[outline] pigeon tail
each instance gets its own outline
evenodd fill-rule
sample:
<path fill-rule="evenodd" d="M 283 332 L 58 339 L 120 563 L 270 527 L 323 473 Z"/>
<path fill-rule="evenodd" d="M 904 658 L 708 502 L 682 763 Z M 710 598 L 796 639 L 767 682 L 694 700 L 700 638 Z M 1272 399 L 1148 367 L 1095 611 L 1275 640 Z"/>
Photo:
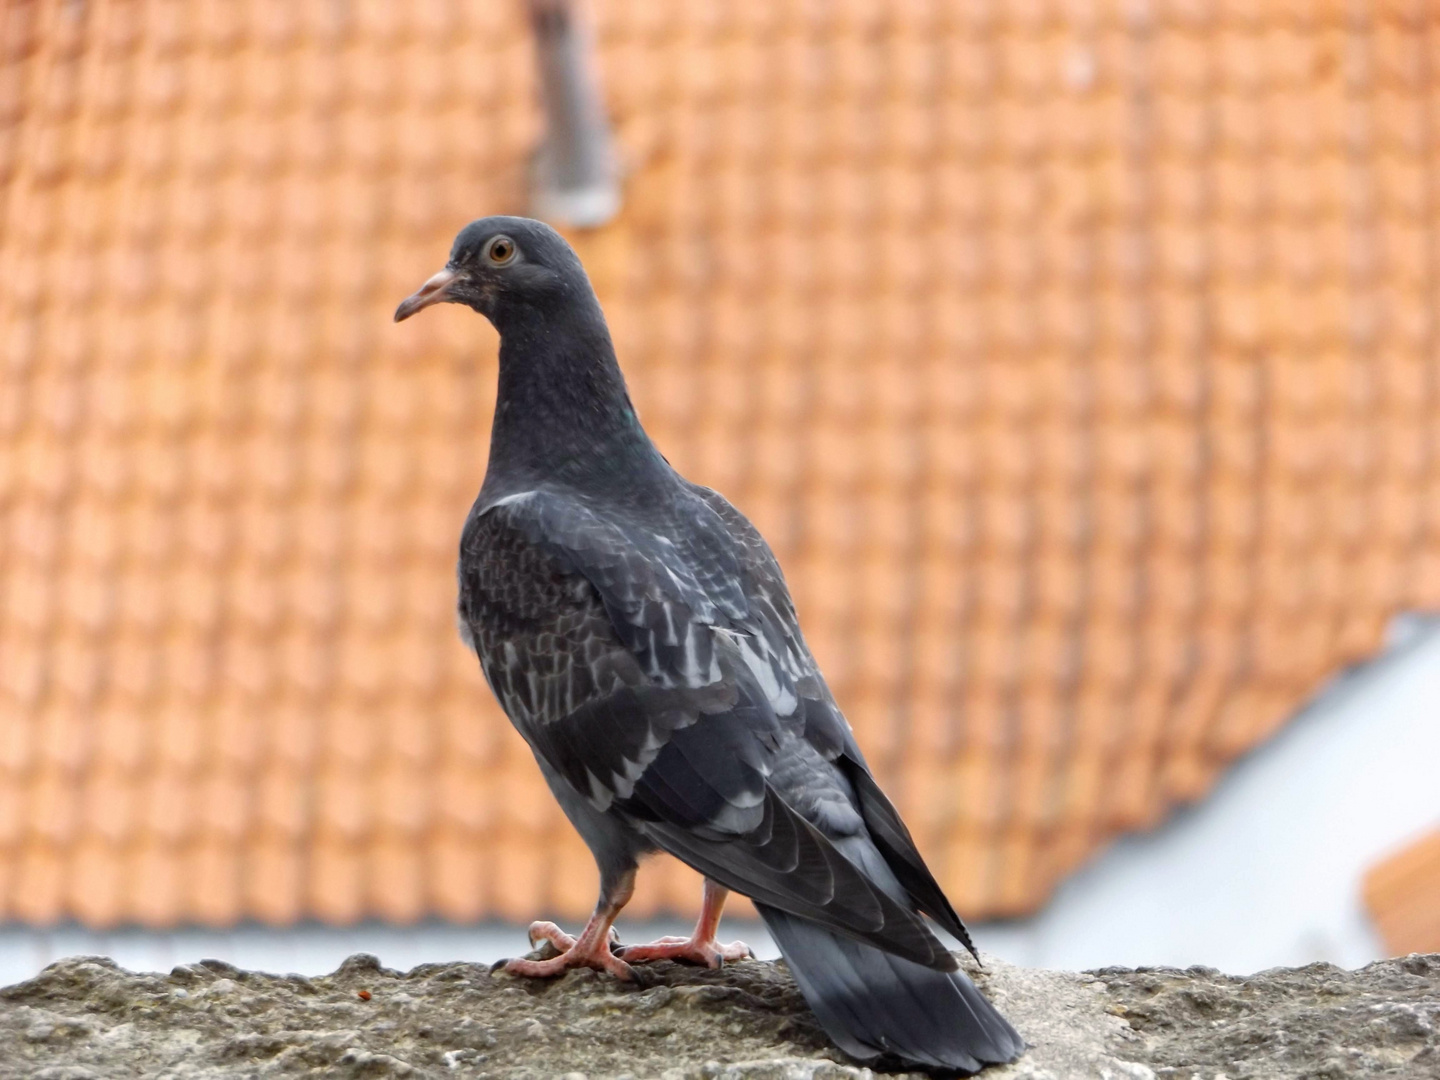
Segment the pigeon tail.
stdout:
<path fill-rule="evenodd" d="M 943 972 L 909 961 L 758 902 L 755 906 L 782 953 L 805 998 L 828 1035 L 846 1054 L 866 1063 L 887 1056 L 909 1067 L 918 1067 L 945 1075 L 972 1074 L 988 1065 L 1012 1062 L 1024 1051 L 1025 1042 L 962 971 Z"/>

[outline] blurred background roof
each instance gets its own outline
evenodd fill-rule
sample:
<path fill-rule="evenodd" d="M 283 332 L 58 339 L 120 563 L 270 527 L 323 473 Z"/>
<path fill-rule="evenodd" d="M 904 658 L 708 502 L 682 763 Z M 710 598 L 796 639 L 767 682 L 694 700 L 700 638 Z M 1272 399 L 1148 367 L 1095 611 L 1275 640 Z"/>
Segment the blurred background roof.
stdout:
<path fill-rule="evenodd" d="M 1374 651 L 1394 612 L 1440 606 L 1440 448 L 1436 444 L 1436 41 L 1419 4 L 728 3 L 597 0 L 590 6 L 599 72 L 626 173 L 618 218 L 573 237 L 605 305 L 638 407 L 675 466 L 730 496 L 766 533 L 787 569 L 811 643 L 859 737 L 958 907 L 969 917 L 1026 913 L 1110 837 L 1155 824 L 1279 726 L 1331 672 Z M 513 3 L 299 0 L 53 0 L 5 5 L 0 84 L 0 508 L 0 918 L 110 925 L 581 915 L 593 902 L 593 869 L 453 631 L 453 562 L 460 523 L 484 472 L 496 337 L 472 312 L 449 307 L 395 330 L 391 309 L 442 263 L 457 227 L 481 214 L 523 211 L 542 125 L 528 22 Z M 667 861 L 642 876 L 635 912 L 693 908 L 694 877 Z"/>

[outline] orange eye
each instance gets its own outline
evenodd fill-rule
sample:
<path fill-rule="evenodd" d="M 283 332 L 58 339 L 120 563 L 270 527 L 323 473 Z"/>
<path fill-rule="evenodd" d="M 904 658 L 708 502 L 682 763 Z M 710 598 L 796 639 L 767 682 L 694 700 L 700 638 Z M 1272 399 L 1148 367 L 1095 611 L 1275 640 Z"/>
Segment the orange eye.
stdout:
<path fill-rule="evenodd" d="M 505 236 L 497 236 L 490 241 L 486 250 L 486 255 L 489 261 L 496 265 L 504 265 L 513 259 L 516 247 L 512 239 Z"/>

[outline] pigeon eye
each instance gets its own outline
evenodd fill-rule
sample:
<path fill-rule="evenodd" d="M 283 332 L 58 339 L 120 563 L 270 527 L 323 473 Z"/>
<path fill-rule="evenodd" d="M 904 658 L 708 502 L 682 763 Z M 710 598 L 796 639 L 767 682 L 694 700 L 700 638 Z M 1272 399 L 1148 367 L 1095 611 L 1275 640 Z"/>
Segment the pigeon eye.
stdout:
<path fill-rule="evenodd" d="M 494 265 L 504 265 L 513 259 L 516 248 L 515 243 L 507 236 L 498 236 L 490 241 L 486 249 L 486 257 Z"/>

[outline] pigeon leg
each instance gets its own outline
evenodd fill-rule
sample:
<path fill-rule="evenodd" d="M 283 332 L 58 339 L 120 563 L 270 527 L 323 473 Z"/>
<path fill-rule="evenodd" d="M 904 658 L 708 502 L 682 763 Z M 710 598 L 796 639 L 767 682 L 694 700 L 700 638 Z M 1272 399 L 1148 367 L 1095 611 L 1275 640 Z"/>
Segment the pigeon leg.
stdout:
<path fill-rule="evenodd" d="M 578 937 L 571 937 L 553 923 L 537 922 L 531 925 L 529 933 L 532 944 L 539 940 L 549 941 L 561 954 L 545 960 L 511 959 L 504 963 L 503 969 L 512 974 L 530 977 L 549 977 L 562 974 L 571 968 L 588 967 L 607 972 L 622 980 L 631 981 L 635 976 L 630 966 L 612 953 L 613 922 L 633 894 L 635 870 L 630 869 L 612 881 L 602 881 L 601 895 L 594 913 Z"/>
<path fill-rule="evenodd" d="M 689 938 L 665 937 L 644 945 L 622 946 L 619 952 L 627 963 L 661 959 L 682 960 L 712 968 L 719 968 L 723 963 L 753 956 L 753 951 L 741 941 L 723 945 L 717 942 L 716 935 L 722 912 L 729 890 L 706 878 L 704 885 L 702 908 L 696 927 Z"/>

